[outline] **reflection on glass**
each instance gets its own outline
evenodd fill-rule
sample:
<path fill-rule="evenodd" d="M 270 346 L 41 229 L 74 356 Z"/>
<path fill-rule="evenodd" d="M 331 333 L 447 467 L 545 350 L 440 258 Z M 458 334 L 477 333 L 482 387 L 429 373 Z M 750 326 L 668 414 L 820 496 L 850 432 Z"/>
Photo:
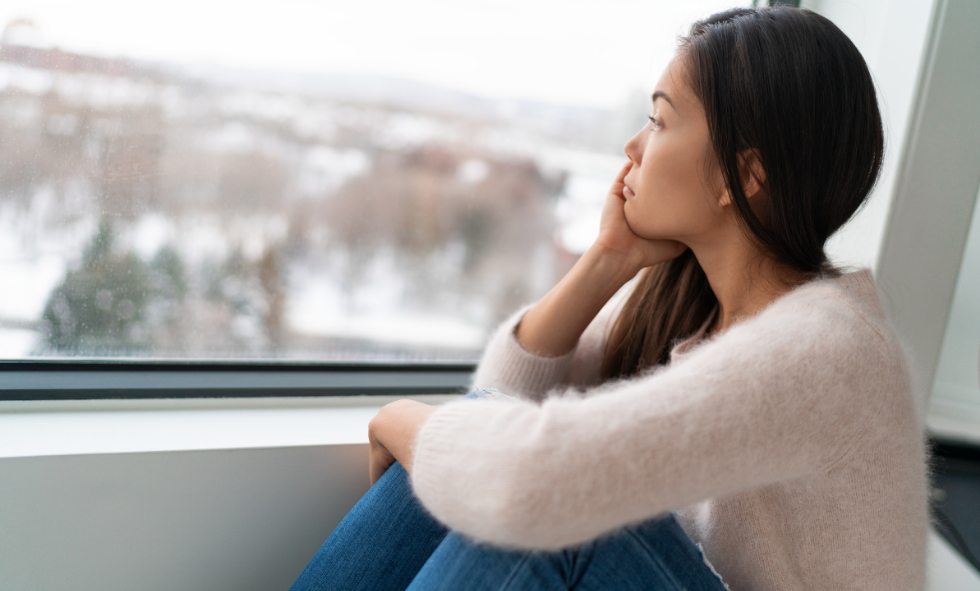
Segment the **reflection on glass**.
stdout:
<path fill-rule="evenodd" d="M 490 328 L 521 304 L 540 298 L 591 241 L 606 185 L 622 163 L 621 144 L 644 119 L 649 99 L 639 90 L 617 107 L 552 105 L 484 97 L 389 77 L 346 74 L 287 75 L 277 71 L 108 57 L 54 47 L 30 19 L 13 19 L 6 26 L 0 46 L 0 282 L 0 356 L 259 357 L 335 359 L 475 359 Z M 673 26 L 679 28 L 710 10 L 703 7 Z M 653 82 L 662 63 L 642 75 Z"/>

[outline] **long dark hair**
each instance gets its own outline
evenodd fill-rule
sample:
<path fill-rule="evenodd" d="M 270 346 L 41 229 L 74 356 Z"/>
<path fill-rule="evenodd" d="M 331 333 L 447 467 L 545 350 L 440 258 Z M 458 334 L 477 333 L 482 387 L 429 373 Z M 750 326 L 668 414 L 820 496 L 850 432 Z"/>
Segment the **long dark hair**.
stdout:
<path fill-rule="evenodd" d="M 743 229 L 778 266 L 805 277 L 836 273 L 824 251 L 825 241 L 861 207 L 878 179 L 884 152 L 884 134 L 873 81 L 863 57 L 848 37 L 826 18 L 801 8 L 730 9 L 695 23 L 680 42 L 679 54 L 688 66 L 691 87 L 705 111 L 713 155 L 730 192 Z M 604 355 L 602 374 L 605 379 L 623 378 L 667 361 L 672 344 L 695 333 L 708 319 L 718 304 L 705 274 L 690 249 L 680 257 L 645 270 L 614 325 Z M 739 177 L 740 154 L 755 149 L 765 170 L 766 209 L 759 217 L 750 206 Z"/>

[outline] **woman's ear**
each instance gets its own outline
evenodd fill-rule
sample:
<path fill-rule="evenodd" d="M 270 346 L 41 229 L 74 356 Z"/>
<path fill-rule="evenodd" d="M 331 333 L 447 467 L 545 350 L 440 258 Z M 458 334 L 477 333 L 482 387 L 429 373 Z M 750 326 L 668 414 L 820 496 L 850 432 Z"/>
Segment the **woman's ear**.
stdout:
<path fill-rule="evenodd" d="M 766 174 L 759 151 L 753 147 L 741 152 L 738 156 L 740 178 L 744 194 L 753 206 L 757 206 L 758 199 L 753 199 L 765 195 Z M 723 207 L 733 204 L 733 198 L 730 190 L 726 188 L 718 203 Z"/>
<path fill-rule="evenodd" d="M 750 200 L 759 193 L 765 191 L 766 181 L 766 174 L 759 151 L 755 148 L 751 148 L 743 151 L 739 156 L 739 171 L 744 193 Z"/>

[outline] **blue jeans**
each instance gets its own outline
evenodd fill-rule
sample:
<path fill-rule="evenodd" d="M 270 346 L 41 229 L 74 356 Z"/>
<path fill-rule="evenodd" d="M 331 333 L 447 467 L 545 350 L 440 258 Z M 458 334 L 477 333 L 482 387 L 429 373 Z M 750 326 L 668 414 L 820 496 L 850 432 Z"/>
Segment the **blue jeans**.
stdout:
<path fill-rule="evenodd" d="M 444 527 L 428 514 L 412 492 L 409 476 L 396 462 L 371 488 L 332 533 L 294 584 L 290 591 L 394 591 L 450 590 L 454 591 L 557 590 L 599 591 L 604 590 L 641 591 L 664 590 L 725 591 L 724 585 L 705 562 L 699 550 L 672 516 L 654 519 L 622 529 L 579 546 L 551 552 L 510 550 L 478 543 Z"/>

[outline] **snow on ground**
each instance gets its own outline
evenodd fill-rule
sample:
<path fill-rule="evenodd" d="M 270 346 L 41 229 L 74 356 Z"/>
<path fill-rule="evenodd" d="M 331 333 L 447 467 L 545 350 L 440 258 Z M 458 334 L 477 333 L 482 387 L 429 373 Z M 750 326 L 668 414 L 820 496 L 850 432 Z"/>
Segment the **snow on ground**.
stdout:
<path fill-rule="evenodd" d="M 19 359 L 28 357 L 35 348 L 38 343 L 39 335 L 36 331 L 26 330 L 8 329 L 0 328 L 0 359 Z"/>
<path fill-rule="evenodd" d="M 0 296 L 0 319 L 23 321 L 39 320 L 50 291 L 60 282 L 65 272 L 65 262 L 61 257 L 50 255 L 34 259 L 14 260 L 0 260 L 0 285 L 2 285 L 2 296 Z"/>
<path fill-rule="evenodd" d="M 400 306 L 399 290 L 388 281 L 370 281 L 358 291 L 371 299 L 351 298 L 342 293 L 339 283 L 326 276 L 307 279 L 304 284 L 291 291 L 286 320 L 291 330 L 308 335 L 358 339 L 390 344 L 475 349 L 482 347 L 487 334 L 483 327 L 453 315 L 451 311 L 441 315 L 413 311 Z M 358 299 L 358 304 L 353 310 L 349 303 L 351 299 Z"/>

